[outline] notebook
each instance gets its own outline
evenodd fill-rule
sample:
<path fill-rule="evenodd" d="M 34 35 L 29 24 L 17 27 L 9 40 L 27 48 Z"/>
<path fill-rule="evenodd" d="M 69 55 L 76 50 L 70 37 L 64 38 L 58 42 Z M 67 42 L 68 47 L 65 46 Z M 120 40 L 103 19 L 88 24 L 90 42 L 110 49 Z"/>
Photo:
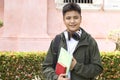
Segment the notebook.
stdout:
<path fill-rule="evenodd" d="M 64 65 L 60 63 L 57 63 L 56 66 L 56 70 L 55 71 L 57 75 L 63 74 L 67 73 L 66 72 L 67 67 Z"/>
<path fill-rule="evenodd" d="M 68 51 L 63 48 L 61 48 L 60 53 L 58 59 L 58 61 L 56 65 L 56 71 L 55 69 L 56 73 L 57 74 L 66 73 L 64 74 L 68 75 L 70 69 L 71 63 L 73 56 L 67 52 Z"/>

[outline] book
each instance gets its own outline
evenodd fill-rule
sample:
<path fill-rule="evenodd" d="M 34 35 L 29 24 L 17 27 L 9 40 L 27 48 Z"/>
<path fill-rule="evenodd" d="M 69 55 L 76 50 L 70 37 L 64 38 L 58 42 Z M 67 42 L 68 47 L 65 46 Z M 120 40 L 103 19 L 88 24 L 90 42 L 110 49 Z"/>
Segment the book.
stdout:
<path fill-rule="evenodd" d="M 66 73 L 66 66 L 62 65 L 64 64 L 58 63 L 56 65 L 56 70 L 55 71 L 57 75 L 64 74 Z"/>
<path fill-rule="evenodd" d="M 59 66 L 56 65 L 56 71 L 55 69 L 56 72 L 61 70 L 63 69 L 63 72 L 66 74 L 67 76 L 70 70 L 71 63 L 73 56 L 72 55 L 68 53 L 68 51 L 63 48 L 60 49 L 60 54 L 59 55 L 57 64 L 62 64 Z M 67 71 L 64 72 L 64 71 L 65 69 Z M 56 74 L 58 74 L 57 72 Z M 61 72 L 62 72 L 62 71 L 61 71 Z"/>

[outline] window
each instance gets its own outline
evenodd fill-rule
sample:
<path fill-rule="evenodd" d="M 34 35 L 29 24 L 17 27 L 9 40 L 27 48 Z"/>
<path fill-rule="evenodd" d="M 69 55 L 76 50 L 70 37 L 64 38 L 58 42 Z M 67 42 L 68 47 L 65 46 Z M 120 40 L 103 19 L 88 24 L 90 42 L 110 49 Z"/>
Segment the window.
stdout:
<path fill-rule="evenodd" d="M 77 3 L 82 7 L 80 8 L 85 10 L 88 9 L 97 10 L 101 9 L 103 2 L 103 0 L 55 0 L 57 10 L 58 9 L 62 9 L 63 6 L 67 3 L 72 2 Z"/>
<path fill-rule="evenodd" d="M 93 2 L 93 0 L 64 0 L 64 3 L 74 2 L 77 3 L 88 3 L 92 4 Z"/>
<path fill-rule="evenodd" d="M 120 0 L 104 0 L 104 10 L 120 10 Z"/>

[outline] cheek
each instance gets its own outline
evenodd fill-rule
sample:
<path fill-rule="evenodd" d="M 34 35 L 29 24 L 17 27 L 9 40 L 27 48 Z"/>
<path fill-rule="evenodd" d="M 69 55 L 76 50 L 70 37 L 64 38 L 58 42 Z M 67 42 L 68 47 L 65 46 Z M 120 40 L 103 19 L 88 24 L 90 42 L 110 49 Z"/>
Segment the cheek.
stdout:
<path fill-rule="evenodd" d="M 80 24 L 81 22 L 81 20 L 78 20 L 77 23 Z"/>
<path fill-rule="evenodd" d="M 65 25 L 68 25 L 69 23 L 69 21 L 68 20 L 64 20 Z"/>

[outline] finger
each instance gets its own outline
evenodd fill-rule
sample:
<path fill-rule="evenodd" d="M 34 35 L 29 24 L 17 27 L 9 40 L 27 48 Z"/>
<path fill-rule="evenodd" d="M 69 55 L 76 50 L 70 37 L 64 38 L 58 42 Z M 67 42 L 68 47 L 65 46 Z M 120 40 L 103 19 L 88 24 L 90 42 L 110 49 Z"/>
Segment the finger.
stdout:
<path fill-rule="evenodd" d="M 62 77 L 66 77 L 66 74 L 61 74 L 58 76 Z"/>

